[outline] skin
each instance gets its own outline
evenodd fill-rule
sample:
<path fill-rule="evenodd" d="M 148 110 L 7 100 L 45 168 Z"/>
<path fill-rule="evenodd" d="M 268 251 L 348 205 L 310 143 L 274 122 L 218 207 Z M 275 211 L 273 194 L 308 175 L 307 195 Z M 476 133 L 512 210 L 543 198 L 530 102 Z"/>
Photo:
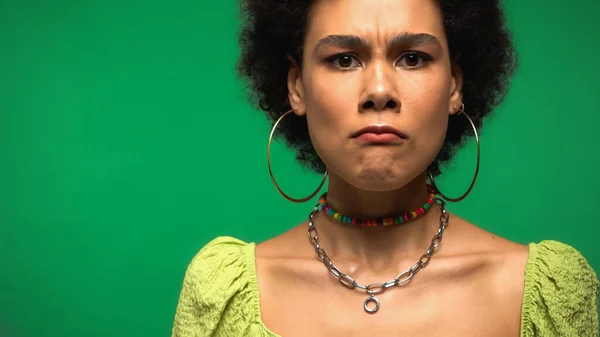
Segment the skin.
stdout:
<path fill-rule="evenodd" d="M 292 58 L 288 81 L 290 103 L 298 115 L 306 115 L 312 143 L 329 171 L 328 202 L 341 213 L 361 218 L 381 217 L 415 210 L 427 199 L 426 170 L 442 147 L 449 119 L 462 104 L 462 73 L 451 61 L 440 10 L 433 0 L 323 0 L 316 2 L 307 28 L 301 64 Z M 256 246 L 256 261 L 262 321 L 272 331 L 283 336 L 431 336 L 438 333 L 447 336 L 519 336 L 521 307 L 527 247 L 501 238 L 452 214 L 442 242 L 427 267 L 421 270 L 406 286 L 393 288 L 378 296 L 382 308 L 374 315 L 367 314 L 362 307 L 367 296 L 364 291 L 350 290 L 342 286 L 317 259 L 314 250 L 306 237 L 307 223 L 303 223 L 280 235 Z M 362 284 L 387 282 L 412 266 L 426 250 L 439 226 L 440 210 L 436 206 L 424 215 L 406 224 L 380 228 L 349 228 L 319 213 L 315 219 L 321 244 L 336 266 Z M 407 139 L 390 144 L 367 143 L 352 136 L 364 126 L 388 124 L 406 134 Z"/>

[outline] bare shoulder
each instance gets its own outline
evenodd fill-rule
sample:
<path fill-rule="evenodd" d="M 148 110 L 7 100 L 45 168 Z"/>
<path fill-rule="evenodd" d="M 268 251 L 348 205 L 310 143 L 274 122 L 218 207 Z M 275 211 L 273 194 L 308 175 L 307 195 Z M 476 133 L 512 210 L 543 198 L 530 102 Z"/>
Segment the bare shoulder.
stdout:
<path fill-rule="evenodd" d="M 449 249 L 452 255 L 463 256 L 465 260 L 476 260 L 480 261 L 478 269 L 481 275 L 485 275 L 484 279 L 499 298 L 506 300 L 520 301 L 524 288 L 524 271 L 527 263 L 529 252 L 528 245 L 518 243 L 499 236 L 465 220 L 453 214 L 448 229 L 452 226 L 444 240 L 448 240 Z"/>
<path fill-rule="evenodd" d="M 299 258 L 313 255 L 307 255 L 312 252 L 307 238 L 307 234 L 303 230 L 304 226 L 298 225 L 280 234 L 265 241 L 258 243 L 256 247 L 256 255 L 257 259 L 293 258 Z"/>
<path fill-rule="evenodd" d="M 299 225 L 289 230 L 256 245 L 255 256 L 257 275 L 259 286 L 270 287 L 274 284 L 281 284 L 287 281 L 294 282 L 299 282 L 299 276 L 308 280 L 315 273 L 320 270 L 314 262 L 314 252 L 309 243 L 307 235 L 304 231 L 304 225 Z"/>
<path fill-rule="evenodd" d="M 507 239 L 486 230 L 452 213 L 446 238 L 449 242 L 449 250 L 452 255 L 476 255 L 481 257 L 492 263 L 500 264 L 507 267 L 516 267 L 519 273 L 523 271 L 528 255 L 528 246 Z"/>

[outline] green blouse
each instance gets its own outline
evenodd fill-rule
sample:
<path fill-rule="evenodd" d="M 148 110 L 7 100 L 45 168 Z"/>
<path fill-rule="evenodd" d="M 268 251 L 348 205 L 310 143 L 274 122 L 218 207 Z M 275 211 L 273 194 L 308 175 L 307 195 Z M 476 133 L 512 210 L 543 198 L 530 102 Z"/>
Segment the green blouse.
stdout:
<path fill-rule="evenodd" d="M 244 336 L 279 337 L 263 324 L 260 313 L 258 288 L 255 265 L 255 243 L 247 243 L 232 237 L 218 237 L 207 244 L 197 253 L 187 268 L 175 315 L 172 336 L 179 337 L 221 336 L 225 337 Z M 600 283 L 594 271 L 583 256 L 573 247 L 557 241 L 547 240 L 538 243 L 529 243 L 529 255 L 525 271 L 525 285 L 522 306 L 520 337 L 540 336 L 565 336 L 594 337 L 598 336 L 598 294 Z"/>

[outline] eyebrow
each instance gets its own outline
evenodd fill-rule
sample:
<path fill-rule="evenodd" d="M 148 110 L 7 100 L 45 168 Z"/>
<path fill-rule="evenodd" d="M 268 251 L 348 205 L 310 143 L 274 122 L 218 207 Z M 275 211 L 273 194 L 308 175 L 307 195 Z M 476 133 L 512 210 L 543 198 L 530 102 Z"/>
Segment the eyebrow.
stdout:
<path fill-rule="evenodd" d="M 402 47 L 403 48 L 411 48 L 419 46 L 432 46 L 441 48 L 441 44 L 437 38 L 432 35 L 424 33 L 415 33 L 406 32 L 397 34 L 387 39 L 386 42 L 390 49 Z M 344 48 L 354 48 L 371 49 L 372 45 L 368 40 L 356 35 L 329 35 L 317 41 L 315 48 L 315 52 L 324 47 L 329 46 Z"/>

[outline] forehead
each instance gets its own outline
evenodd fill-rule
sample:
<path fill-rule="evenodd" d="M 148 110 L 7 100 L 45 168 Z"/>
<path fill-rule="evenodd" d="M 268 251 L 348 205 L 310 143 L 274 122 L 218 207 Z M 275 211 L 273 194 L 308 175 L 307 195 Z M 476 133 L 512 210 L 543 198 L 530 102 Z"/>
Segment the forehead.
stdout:
<path fill-rule="evenodd" d="M 306 42 L 310 44 L 326 35 L 337 34 L 350 34 L 362 36 L 375 41 L 383 41 L 390 36 L 405 32 L 418 33 L 426 33 L 437 37 L 441 42 L 445 42 L 445 36 L 441 10 L 435 0 L 317 0 L 312 9 L 307 29 Z"/>

